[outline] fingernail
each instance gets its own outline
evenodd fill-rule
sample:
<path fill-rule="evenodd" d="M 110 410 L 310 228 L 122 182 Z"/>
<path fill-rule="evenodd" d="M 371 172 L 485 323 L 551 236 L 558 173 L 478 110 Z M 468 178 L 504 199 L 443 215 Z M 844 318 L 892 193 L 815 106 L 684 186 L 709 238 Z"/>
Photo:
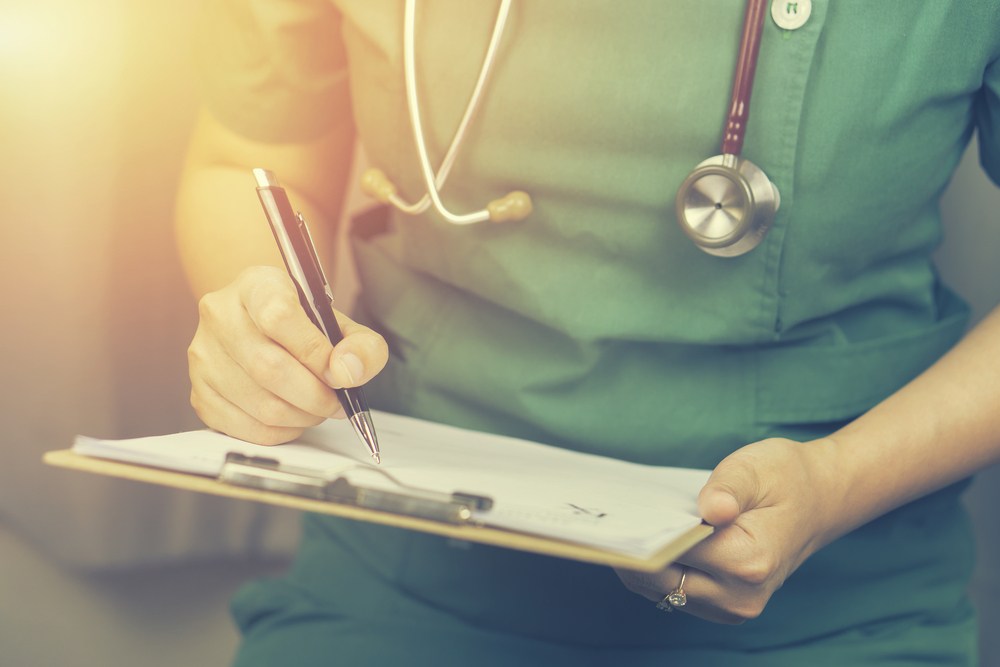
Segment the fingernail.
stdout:
<path fill-rule="evenodd" d="M 345 353 L 339 357 L 338 361 L 350 384 L 355 385 L 359 383 L 364 376 L 364 367 L 359 357 L 351 353 Z"/>

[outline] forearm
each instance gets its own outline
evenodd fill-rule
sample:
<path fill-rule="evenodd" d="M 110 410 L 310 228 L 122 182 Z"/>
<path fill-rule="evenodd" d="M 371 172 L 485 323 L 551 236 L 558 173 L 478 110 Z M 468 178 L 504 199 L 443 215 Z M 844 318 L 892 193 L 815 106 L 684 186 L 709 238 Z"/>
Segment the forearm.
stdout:
<path fill-rule="evenodd" d="M 204 114 L 195 130 L 178 194 L 175 214 L 177 238 L 182 261 L 193 290 L 198 296 L 228 284 L 246 267 L 256 265 L 280 265 L 281 261 L 256 195 L 251 169 L 255 167 L 269 168 L 275 172 L 296 208 L 302 211 L 321 253 L 329 254 L 335 232 L 334 223 L 339 217 L 354 138 L 349 126 L 336 129 L 329 135 L 309 144 L 262 144 L 246 140 L 229 132 Z"/>
<path fill-rule="evenodd" d="M 964 340 L 928 370 L 870 411 L 832 435 L 826 445 L 834 461 L 841 495 L 831 532 L 834 537 L 898 506 L 959 480 L 1000 459 L 1000 311 L 999 307 L 969 333 Z"/>

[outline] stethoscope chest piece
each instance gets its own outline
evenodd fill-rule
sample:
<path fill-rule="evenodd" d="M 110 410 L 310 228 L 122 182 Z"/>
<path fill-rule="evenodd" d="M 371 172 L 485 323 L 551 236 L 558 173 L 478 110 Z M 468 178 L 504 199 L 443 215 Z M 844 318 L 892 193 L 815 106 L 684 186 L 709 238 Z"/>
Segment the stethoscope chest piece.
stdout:
<path fill-rule="evenodd" d="M 779 191 L 758 166 L 740 156 L 749 117 L 750 101 L 763 27 L 766 0 L 747 0 L 747 4 L 728 113 L 724 129 L 721 154 L 701 162 L 682 183 L 676 195 L 676 217 L 681 228 L 702 251 L 715 256 L 730 257 L 745 254 L 760 244 L 773 222 L 780 203 Z"/>
<path fill-rule="evenodd" d="M 715 256 L 730 257 L 747 253 L 759 244 L 770 228 L 780 204 L 780 193 L 760 168 L 749 161 L 733 155 L 718 155 L 701 162 L 680 186 L 676 199 L 676 217 L 682 230 L 700 249 Z"/>

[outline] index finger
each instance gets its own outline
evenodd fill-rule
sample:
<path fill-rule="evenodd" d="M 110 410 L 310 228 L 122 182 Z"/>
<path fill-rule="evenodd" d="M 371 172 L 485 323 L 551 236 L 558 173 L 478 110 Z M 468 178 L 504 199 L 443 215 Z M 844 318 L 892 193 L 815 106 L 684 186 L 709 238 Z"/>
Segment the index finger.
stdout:
<path fill-rule="evenodd" d="M 334 346 L 307 315 L 299 300 L 297 291 L 292 279 L 285 274 L 276 270 L 261 279 L 242 282 L 241 287 L 241 299 L 248 315 L 261 333 L 282 347 L 316 376 L 325 380 L 325 372 L 329 365 Z"/>

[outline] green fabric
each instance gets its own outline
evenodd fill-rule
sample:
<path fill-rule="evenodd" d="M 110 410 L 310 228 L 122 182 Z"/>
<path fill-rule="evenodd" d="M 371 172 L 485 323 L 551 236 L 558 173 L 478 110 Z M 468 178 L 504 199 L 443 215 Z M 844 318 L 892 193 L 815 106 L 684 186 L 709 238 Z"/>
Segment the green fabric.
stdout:
<path fill-rule="evenodd" d="M 241 667 L 257 665 L 401 664 L 416 665 L 659 665 L 677 660 L 701 667 L 768 667 L 779 665 L 975 666 L 976 619 L 950 573 L 943 577 L 924 566 L 900 567 L 886 561 L 860 575 L 861 557 L 874 553 L 888 524 L 874 525 L 860 536 L 862 553 L 851 557 L 848 545 L 826 551 L 825 574 L 798 573 L 782 592 L 793 586 L 795 601 L 777 595 L 765 616 L 741 627 L 716 626 L 682 614 L 663 615 L 648 602 L 626 591 L 608 569 L 477 546 L 447 546 L 439 538 L 368 526 L 336 526 L 312 516 L 306 522 L 303 548 L 288 577 L 246 585 L 233 601 L 234 616 L 246 635 L 236 664 Z M 905 518 L 893 528 L 927 537 L 938 529 Z M 860 594 L 845 581 L 901 595 L 900 601 Z M 815 579 L 809 586 L 794 586 L 803 576 Z"/>
<path fill-rule="evenodd" d="M 818 437 L 867 409 L 928 366 L 961 336 L 966 308 L 939 283 L 930 256 L 941 236 L 937 201 L 975 128 L 979 128 L 984 167 L 1000 181 L 1000 2 L 814 1 L 807 24 L 785 32 L 766 19 L 744 155 L 763 168 L 780 190 L 782 204 L 773 228 L 760 247 L 740 258 L 714 258 L 695 249 L 673 220 L 675 189 L 694 165 L 718 151 L 743 12 L 742 1 L 648 0 L 619 3 L 546 0 L 515 3 L 493 79 L 442 197 L 456 212 L 469 211 L 514 188 L 529 190 L 536 210 L 524 223 L 453 227 L 428 214 L 413 218 L 392 214 L 382 229 L 359 228 L 352 239 L 364 291 L 358 316 L 386 335 L 393 352 L 389 367 L 369 388 L 372 401 L 385 409 L 644 462 L 709 468 L 742 444 L 771 435 Z M 836 664 L 974 664 L 973 625 L 963 593 L 973 558 L 970 533 L 955 486 L 883 517 L 817 554 L 776 594 L 762 617 L 739 628 L 715 626 L 676 614 L 667 620 L 605 569 L 477 547 L 464 551 L 424 536 L 312 517 L 295 571 L 287 579 L 249 587 L 234 603 L 247 639 L 243 664 L 266 664 L 265 652 L 293 646 L 304 665 L 307 651 L 377 664 L 392 654 L 454 646 L 454 654 L 507 663 L 522 655 L 539 664 L 642 664 L 683 657 L 695 664 L 823 664 L 817 656 L 844 656 Z M 402 3 L 370 0 L 219 0 L 209 39 L 206 94 L 216 116 L 256 139 L 292 141 L 315 136 L 345 119 L 348 103 L 367 153 L 411 201 L 422 194 L 402 92 Z M 417 26 L 419 88 L 432 164 L 441 159 L 471 91 L 493 23 L 495 3 L 438 0 L 420 4 Z"/>

